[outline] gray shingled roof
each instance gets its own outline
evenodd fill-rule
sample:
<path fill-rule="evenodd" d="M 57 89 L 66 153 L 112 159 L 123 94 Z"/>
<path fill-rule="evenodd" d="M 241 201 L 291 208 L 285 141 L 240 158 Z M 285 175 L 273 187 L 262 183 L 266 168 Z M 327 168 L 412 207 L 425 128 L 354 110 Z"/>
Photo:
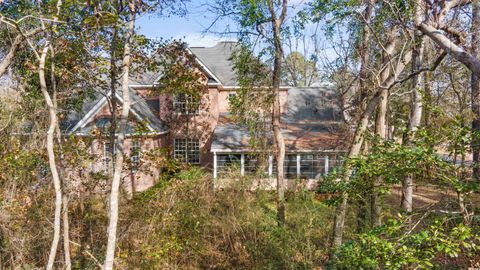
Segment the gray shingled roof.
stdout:
<path fill-rule="evenodd" d="M 163 132 L 167 131 L 167 129 L 160 119 L 154 114 L 148 105 L 145 99 L 140 96 L 130 87 L 130 96 L 132 104 L 131 109 L 134 112 L 143 120 L 149 123 L 149 125 L 153 128 L 155 132 Z M 100 102 L 104 102 L 106 101 L 101 99 L 105 96 L 102 94 L 97 92 L 93 97 L 86 100 L 83 105 L 81 110 L 78 112 L 71 112 L 67 117 L 62 123 L 63 130 L 68 133 L 72 131 L 73 127 L 89 112 Z M 74 132 L 86 133 L 90 129 L 77 131 Z"/>
<path fill-rule="evenodd" d="M 284 116 L 284 122 L 298 123 L 301 122 L 305 123 L 318 122 L 316 123 L 329 122 L 336 122 L 344 120 L 340 105 L 341 103 L 339 94 L 333 86 L 324 85 L 326 86 L 312 87 L 305 87 L 295 88 L 293 87 L 288 89 L 288 97 L 287 112 Z"/>
<path fill-rule="evenodd" d="M 214 137 L 211 146 L 211 150 L 232 150 L 237 151 L 246 150 L 250 148 L 249 144 L 250 136 L 247 128 L 239 126 L 233 123 L 225 123 L 217 125 L 214 131 Z"/>
<path fill-rule="evenodd" d="M 165 126 L 161 120 L 160 121 L 159 117 L 154 114 L 148 105 L 145 99 L 138 95 L 135 91 L 130 88 L 130 96 L 132 103 L 132 110 L 137 113 L 140 117 L 148 122 L 153 129 L 157 132 L 164 132 L 167 130 Z"/>
<path fill-rule="evenodd" d="M 61 122 L 61 128 L 67 133 L 71 132 L 71 131 L 74 127 L 89 111 L 93 109 L 97 103 L 101 101 L 101 100 L 104 96 L 105 95 L 100 92 L 95 92 L 93 96 L 89 97 L 87 97 L 83 102 L 82 107 L 79 111 L 74 110 L 70 111 L 69 112 L 65 119 L 64 118 Z"/>
<path fill-rule="evenodd" d="M 236 86 L 238 85 L 235 73 L 233 69 L 233 65 L 231 59 L 232 54 L 235 50 L 237 43 L 235 42 L 221 42 L 216 45 L 212 47 L 191 47 L 190 49 L 197 57 L 201 63 L 205 65 L 221 82 L 225 86 Z"/>
<path fill-rule="evenodd" d="M 287 112 L 282 117 L 282 130 L 288 151 L 311 150 L 341 150 L 345 148 L 345 134 L 342 130 L 342 115 L 340 107 L 340 100 L 338 95 L 333 87 L 325 86 L 320 87 L 298 88 L 292 88 L 288 90 Z M 249 149 L 249 133 L 247 129 L 239 126 L 234 123 L 226 121 L 220 121 L 214 131 L 214 135 L 211 148 L 212 151 L 244 151 Z"/>

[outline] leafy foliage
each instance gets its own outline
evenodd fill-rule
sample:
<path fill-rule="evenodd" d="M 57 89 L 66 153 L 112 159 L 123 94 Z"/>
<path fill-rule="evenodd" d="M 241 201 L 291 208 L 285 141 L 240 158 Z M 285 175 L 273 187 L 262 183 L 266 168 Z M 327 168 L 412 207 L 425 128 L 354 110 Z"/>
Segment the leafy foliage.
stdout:
<path fill-rule="evenodd" d="M 335 252 L 335 258 L 331 263 L 333 269 L 400 269 L 404 268 L 411 269 L 427 269 L 451 266 L 462 267 L 454 262 L 461 256 L 466 268 L 469 264 L 469 259 L 474 259 L 474 255 L 480 250 L 480 236 L 476 228 L 469 227 L 461 223 L 457 224 L 445 218 L 437 219 L 425 228 L 413 233 L 413 228 L 409 230 L 405 218 L 401 217 L 397 220 L 393 219 L 386 224 L 367 233 L 361 234 L 354 240 L 345 243 Z"/>

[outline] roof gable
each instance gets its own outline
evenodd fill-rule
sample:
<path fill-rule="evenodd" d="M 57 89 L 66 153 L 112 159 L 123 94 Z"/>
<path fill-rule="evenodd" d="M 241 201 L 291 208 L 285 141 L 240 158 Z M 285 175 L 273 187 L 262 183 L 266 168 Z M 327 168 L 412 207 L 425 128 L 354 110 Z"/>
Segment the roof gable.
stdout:
<path fill-rule="evenodd" d="M 150 132 L 157 134 L 161 134 L 167 132 L 167 130 L 164 125 L 158 117 L 152 112 L 145 99 L 141 97 L 131 88 L 129 88 L 131 103 L 130 112 L 140 121 L 145 121 Z M 86 102 L 88 110 L 83 110 L 84 113 L 82 117 L 77 120 L 71 129 L 66 128 L 66 134 L 75 134 L 79 130 L 83 128 L 94 119 L 94 118 L 108 103 L 108 99 L 109 95 L 105 95 L 92 102 Z M 123 98 L 116 92 L 116 97 L 119 103 L 123 103 Z"/>
<path fill-rule="evenodd" d="M 221 42 L 216 45 L 212 47 L 189 47 L 190 51 L 198 58 L 200 63 L 205 66 L 208 70 L 216 76 L 224 86 L 237 86 L 238 84 L 237 77 L 233 69 L 232 56 L 238 45 L 236 42 Z"/>

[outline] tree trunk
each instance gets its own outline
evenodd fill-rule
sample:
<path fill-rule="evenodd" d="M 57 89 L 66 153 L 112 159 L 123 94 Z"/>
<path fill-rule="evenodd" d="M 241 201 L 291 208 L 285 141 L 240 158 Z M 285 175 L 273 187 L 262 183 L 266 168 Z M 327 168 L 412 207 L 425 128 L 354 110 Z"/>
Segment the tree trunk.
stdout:
<path fill-rule="evenodd" d="M 62 212 L 63 234 L 63 244 L 64 250 L 65 270 L 71 270 L 70 242 L 69 237 L 69 230 L 68 207 L 68 197 L 66 193 L 67 188 L 66 187 L 67 183 L 65 181 L 65 174 L 64 157 L 62 145 L 62 136 L 59 124 L 57 121 L 56 125 L 55 130 L 58 148 L 58 159 L 59 163 L 58 167 L 59 171 L 59 176 L 61 184 L 61 188 L 63 192 L 62 197 Z M 58 112 L 57 91 L 57 85 L 55 75 L 55 51 L 53 45 L 50 45 L 51 57 L 51 83 L 54 109 Z"/>
<path fill-rule="evenodd" d="M 282 1 L 282 14 L 279 16 L 276 15 L 273 7 L 273 0 L 269 0 L 268 4 L 272 19 L 273 37 L 275 54 L 274 52 L 274 64 L 272 77 L 273 107 L 272 123 L 275 142 L 276 146 L 277 169 L 277 214 L 278 222 L 281 226 L 285 221 L 285 192 L 284 169 L 285 147 L 284 137 L 281 131 L 281 114 L 280 93 L 281 73 L 283 52 L 281 38 L 281 27 L 286 14 L 287 4 L 287 0 Z"/>
<path fill-rule="evenodd" d="M 387 117 L 389 94 L 389 88 L 385 88 L 381 90 L 375 123 L 375 133 L 381 140 L 385 140 L 387 137 Z M 392 68 L 390 64 L 396 43 L 396 30 L 392 29 L 388 34 L 388 38 L 383 57 L 382 65 L 384 68 L 380 74 L 380 80 L 383 82 L 388 80 L 389 76 L 395 71 L 390 69 Z M 380 177 L 374 180 L 372 189 L 371 200 L 371 226 L 377 226 L 381 225 L 381 212 L 380 197 L 378 191 L 379 186 L 384 178 Z"/>
<path fill-rule="evenodd" d="M 363 23 L 362 32 L 363 34 L 359 48 L 360 63 L 359 78 L 360 101 L 361 103 L 360 110 L 364 111 L 366 106 L 367 98 L 369 90 L 369 86 L 367 82 L 368 76 L 369 65 L 370 55 L 370 42 L 371 44 L 370 35 L 371 37 L 370 28 L 370 24 L 373 8 L 374 8 L 375 0 L 367 0 L 367 6 L 363 13 Z M 367 220 L 367 215 L 368 211 L 367 204 L 367 196 L 366 196 L 359 199 L 358 203 L 357 222 L 357 232 L 361 233 L 365 229 L 365 225 Z M 366 143 L 364 146 L 364 153 L 368 153 L 369 148 Z"/>
<path fill-rule="evenodd" d="M 386 118 L 388 107 L 389 91 L 386 89 L 382 89 L 380 96 L 380 100 L 378 106 L 377 114 L 375 122 L 375 132 L 378 137 L 382 141 L 386 139 L 387 135 L 387 131 Z M 380 194 L 378 191 L 382 182 L 383 182 L 383 177 L 379 177 L 374 179 L 372 189 L 370 206 L 371 210 L 371 226 L 373 227 L 381 225 L 382 207 L 381 208 Z"/>
<path fill-rule="evenodd" d="M 110 154 L 114 163 L 115 151 L 115 147 L 113 147 L 115 143 L 117 124 L 117 101 L 116 97 L 117 77 L 117 62 L 116 47 L 118 30 L 115 22 L 113 29 L 110 51 L 110 87 L 111 109 L 111 115 L 110 136 L 110 140 L 111 150 Z"/>
<path fill-rule="evenodd" d="M 398 62 L 395 68 L 395 72 L 391 73 L 386 80 L 382 82 L 380 86 L 376 88 L 375 93 L 368 103 L 364 112 L 363 113 L 355 131 L 354 138 L 347 156 L 347 160 L 358 156 L 360 152 L 363 142 L 364 134 L 367 129 L 370 117 L 371 117 L 380 100 L 382 90 L 390 88 L 408 63 L 411 61 L 411 52 L 407 52 L 403 59 Z M 337 207 L 334 219 L 332 246 L 333 248 L 340 246 L 342 242 L 346 209 L 348 198 L 348 193 L 345 192 L 341 194 L 341 202 Z M 351 176 L 353 171 L 350 165 L 345 163 L 345 169 L 341 181 L 348 182 Z"/>
<path fill-rule="evenodd" d="M 0 78 L 4 75 L 16 55 L 17 52 L 20 48 L 25 38 L 25 37 L 29 37 L 41 32 L 42 32 L 42 28 L 37 28 L 23 35 L 22 34 L 18 34 L 15 38 L 10 48 L 4 58 L 0 63 Z"/>
<path fill-rule="evenodd" d="M 23 40 L 23 36 L 19 33 L 15 38 L 8 52 L 0 64 L 0 78 L 3 76 L 13 60 L 14 56 L 15 58 L 16 53 L 20 47 Z"/>
<path fill-rule="evenodd" d="M 115 159 L 114 166 L 114 170 L 111 188 L 109 207 L 109 216 L 108 237 L 105 260 L 104 266 L 104 270 L 109 270 L 113 269 L 116 241 L 116 237 L 118 218 L 119 192 L 121 181 L 124 155 L 123 154 L 125 135 L 128 122 L 128 117 L 130 109 L 129 82 L 130 54 L 130 48 L 134 34 L 135 20 L 135 0 L 130 0 L 129 4 L 130 14 L 130 18 L 126 35 L 124 47 L 123 64 L 123 74 L 122 85 L 123 103 L 120 121 L 118 139 L 117 144 L 118 148 Z"/>
<path fill-rule="evenodd" d="M 420 125 L 422 116 L 423 106 L 421 92 L 422 83 L 421 82 L 422 74 L 417 74 L 411 78 L 411 87 L 412 91 L 411 98 L 411 108 L 408 125 L 406 140 L 406 145 L 410 145 L 414 138 L 416 131 Z M 404 211 L 408 213 L 412 212 L 413 208 L 413 175 L 407 175 L 402 182 L 402 199 L 401 206 Z M 418 72 L 421 68 L 423 57 L 423 40 L 421 32 L 415 30 L 414 44 L 412 51 L 412 73 Z M 423 13 L 421 5 L 417 3 L 415 6 L 415 20 L 417 23 L 422 20 L 422 15 Z"/>
<path fill-rule="evenodd" d="M 53 269 L 59 241 L 60 237 L 61 216 L 62 202 L 61 182 L 57 168 L 54 147 L 54 139 L 55 131 L 58 121 L 55 108 L 51 98 L 47 90 L 45 75 L 45 66 L 46 58 L 48 53 L 49 47 L 47 42 L 42 51 L 39 66 L 39 75 L 40 87 L 48 108 L 50 121 L 47 133 L 47 141 L 46 146 L 51 174 L 55 192 L 55 203 L 54 226 L 54 233 L 46 269 L 48 270 Z"/>
<path fill-rule="evenodd" d="M 477 182 L 480 181 L 480 75 L 472 72 L 471 77 L 471 104 L 473 116 L 472 125 L 472 138 L 471 145 L 473 157 L 473 177 Z M 472 24 L 471 28 L 472 34 L 472 53 L 475 57 L 480 58 L 480 0 L 473 0 L 472 3 Z"/>
<path fill-rule="evenodd" d="M 68 196 L 64 195 L 63 198 L 63 212 L 62 210 L 63 236 L 64 255 L 65 263 L 65 268 L 66 270 L 70 270 L 71 268 L 71 260 L 70 249 L 69 230 L 69 226 L 68 205 Z"/>

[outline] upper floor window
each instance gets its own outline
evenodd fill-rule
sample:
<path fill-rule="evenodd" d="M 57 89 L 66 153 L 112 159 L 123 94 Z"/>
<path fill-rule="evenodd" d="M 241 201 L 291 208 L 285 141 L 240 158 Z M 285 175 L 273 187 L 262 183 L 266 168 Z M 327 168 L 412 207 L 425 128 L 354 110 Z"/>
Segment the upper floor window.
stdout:
<path fill-rule="evenodd" d="M 139 167 L 140 163 L 141 153 L 141 144 L 140 140 L 133 140 L 132 143 L 130 151 L 131 164 L 131 168 L 133 172 L 137 171 Z"/>
<path fill-rule="evenodd" d="M 147 105 L 155 112 L 157 113 L 160 112 L 160 103 L 158 98 L 147 98 L 146 101 Z"/>
<path fill-rule="evenodd" d="M 200 105 L 199 101 L 194 98 L 193 96 L 183 93 L 177 93 L 179 94 L 175 94 L 173 101 L 173 108 L 176 113 L 183 114 L 198 114 Z"/>
<path fill-rule="evenodd" d="M 174 158 L 180 160 L 180 161 L 192 164 L 199 164 L 200 162 L 200 147 L 199 140 L 197 139 L 193 139 L 188 138 L 184 139 L 174 139 Z"/>
<path fill-rule="evenodd" d="M 109 142 L 105 141 L 103 147 L 103 157 L 104 169 L 107 173 L 108 172 L 112 169 L 113 157 L 115 156 L 116 152 L 116 147 L 113 147 L 113 153 L 112 150 L 112 144 Z"/>

